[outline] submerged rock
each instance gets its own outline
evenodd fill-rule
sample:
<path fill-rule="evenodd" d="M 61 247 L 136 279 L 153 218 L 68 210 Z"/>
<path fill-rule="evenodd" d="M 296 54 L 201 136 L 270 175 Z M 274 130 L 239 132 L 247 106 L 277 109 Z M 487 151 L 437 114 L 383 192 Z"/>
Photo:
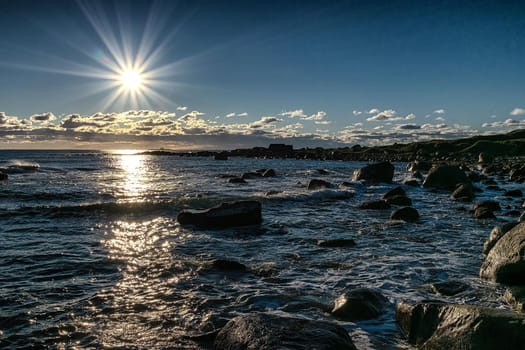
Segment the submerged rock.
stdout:
<path fill-rule="evenodd" d="M 474 211 L 480 208 L 485 208 L 489 210 L 490 211 L 501 211 L 501 207 L 499 203 L 495 201 L 491 200 L 483 200 L 485 201 L 480 201 L 475 203 L 472 208 Z"/>
<path fill-rule="evenodd" d="M 406 192 L 405 191 L 401 186 L 396 186 L 398 187 L 393 188 L 383 195 L 382 199 L 387 199 L 396 196 L 406 196 Z"/>
<path fill-rule="evenodd" d="M 352 247 L 356 245 L 356 242 L 352 239 L 333 239 L 331 240 L 321 240 L 317 241 L 317 245 L 321 247 Z"/>
<path fill-rule="evenodd" d="M 274 169 L 269 169 L 265 170 L 262 174 L 263 177 L 275 177 L 276 175 L 276 173 Z"/>
<path fill-rule="evenodd" d="M 391 220 L 401 220 L 407 222 L 416 222 L 419 218 L 419 214 L 417 210 L 411 207 L 404 207 L 399 209 L 398 209 L 393 212 L 392 213 L 390 217 Z"/>
<path fill-rule="evenodd" d="M 522 349 L 525 342 L 525 317 L 517 313 L 469 305 L 445 304 L 436 303 L 410 304 L 402 302 L 396 306 L 396 318 L 403 332 L 407 337 L 410 344 L 416 345 L 419 349 L 432 350 L 454 349 L 469 350 L 498 350 L 503 348 L 512 349 Z"/>
<path fill-rule="evenodd" d="M 375 183 L 383 182 L 387 183 L 391 183 L 393 178 L 395 167 L 389 162 L 381 162 L 379 163 L 370 164 L 354 172 L 354 180 L 357 181 L 362 180 Z"/>
<path fill-rule="evenodd" d="M 238 316 L 229 321 L 220 331 L 215 339 L 213 349 L 258 349 L 262 350 L 285 349 L 331 349 L 352 350 L 357 349 L 345 329 L 333 323 L 281 316 L 263 313 L 252 313 Z"/>
<path fill-rule="evenodd" d="M 525 223 L 521 222 L 506 233 L 496 242 L 488 254 L 480 269 L 480 277 L 497 282 L 512 285 L 525 285 Z"/>
<path fill-rule="evenodd" d="M 0 172 L 0 181 L 3 181 L 8 180 L 8 174 L 6 174 L 2 172 Z"/>
<path fill-rule="evenodd" d="M 423 183 L 423 187 L 429 187 L 448 190 L 454 190 L 458 183 L 470 183 L 464 171 L 457 166 L 453 165 L 441 165 L 432 168 L 429 172 Z"/>
<path fill-rule="evenodd" d="M 216 153 L 214 156 L 214 159 L 217 160 L 228 160 L 228 152 L 223 151 L 223 152 Z"/>
<path fill-rule="evenodd" d="M 460 293 L 468 289 L 470 287 L 467 283 L 460 281 L 442 281 L 444 282 L 439 282 L 431 284 L 431 287 L 434 292 L 446 296 L 452 296 Z"/>
<path fill-rule="evenodd" d="M 481 207 L 476 209 L 473 214 L 476 219 L 494 219 L 496 218 L 493 212 L 486 208 Z"/>
<path fill-rule="evenodd" d="M 233 177 L 228 179 L 228 183 L 246 183 L 246 182 L 243 178 L 239 177 Z"/>
<path fill-rule="evenodd" d="M 371 319 L 380 316 L 383 311 L 388 304 L 388 300 L 378 290 L 366 288 L 357 288 L 347 292 L 338 297 L 334 302 L 334 307 L 331 313 L 336 317 L 348 321 L 355 321 Z"/>
<path fill-rule="evenodd" d="M 388 204 L 386 200 L 372 200 L 363 202 L 358 205 L 359 210 L 360 209 L 366 209 L 379 210 L 386 209 L 390 208 L 390 204 Z"/>
<path fill-rule="evenodd" d="M 244 271 L 248 268 L 243 264 L 235 261 L 222 259 L 217 259 L 212 261 L 212 267 L 219 270 L 234 271 Z"/>
<path fill-rule="evenodd" d="M 326 181 L 318 179 L 312 179 L 308 184 L 307 189 L 310 190 L 315 190 L 327 188 L 332 188 L 335 186 L 334 185 Z"/>
<path fill-rule="evenodd" d="M 261 207 L 261 203 L 257 201 L 246 200 L 242 201 L 223 203 L 216 207 L 203 210 L 184 210 L 179 213 L 176 220 L 182 225 L 192 225 L 205 228 L 222 228 L 258 224 L 262 221 Z"/>
<path fill-rule="evenodd" d="M 387 197 L 386 202 L 391 205 L 407 206 L 411 206 L 413 204 L 412 203 L 411 199 L 403 195 L 397 195 L 395 196 Z"/>

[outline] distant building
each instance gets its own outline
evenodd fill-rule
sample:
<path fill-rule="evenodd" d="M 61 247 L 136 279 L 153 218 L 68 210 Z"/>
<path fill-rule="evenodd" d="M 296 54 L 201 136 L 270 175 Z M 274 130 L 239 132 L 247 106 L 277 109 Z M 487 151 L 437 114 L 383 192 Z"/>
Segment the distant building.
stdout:
<path fill-rule="evenodd" d="M 293 145 L 279 144 L 270 144 L 268 148 L 271 152 L 278 153 L 285 153 L 292 152 L 293 150 Z"/>

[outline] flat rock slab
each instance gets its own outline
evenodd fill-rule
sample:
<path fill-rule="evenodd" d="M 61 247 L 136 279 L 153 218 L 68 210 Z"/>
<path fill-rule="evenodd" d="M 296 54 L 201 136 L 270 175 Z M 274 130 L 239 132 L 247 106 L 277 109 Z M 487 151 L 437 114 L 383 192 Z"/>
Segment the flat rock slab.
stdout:
<path fill-rule="evenodd" d="M 396 318 L 403 332 L 408 338 L 409 343 L 415 345 L 420 349 L 429 350 L 490 350 L 513 349 L 523 349 L 525 342 L 525 319 L 523 315 L 512 312 L 470 305 L 432 303 L 412 304 L 401 302 L 396 307 Z"/>
<path fill-rule="evenodd" d="M 262 220 L 262 207 L 259 201 L 242 201 L 223 203 L 216 207 L 203 210 L 184 210 L 179 213 L 176 220 L 182 225 L 191 225 L 204 228 L 217 229 L 240 226 L 259 224 Z"/>
<path fill-rule="evenodd" d="M 263 350 L 284 349 L 327 349 L 354 350 L 356 348 L 346 330 L 338 325 L 327 322 L 287 317 L 263 313 L 253 313 L 235 317 L 226 324 L 217 335 L 213 348 L 222 350 L 253 349 Z"/>

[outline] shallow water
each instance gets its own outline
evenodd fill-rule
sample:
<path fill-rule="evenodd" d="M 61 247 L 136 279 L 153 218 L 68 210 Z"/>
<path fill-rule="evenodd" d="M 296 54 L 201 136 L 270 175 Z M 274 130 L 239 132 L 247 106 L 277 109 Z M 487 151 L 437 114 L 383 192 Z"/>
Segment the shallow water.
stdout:
<path fill-rule="evenodd" d="M 499 216 L 497 220 L 475 221 L 468 212 L 469 205 L 450 201 L 449 194 L 406 186 L 405 190 L 422 217 L 418 224 L 389 222 L 390 211 L 359 210 L 355 207 L 364 200 L 378 198 L 397 184 L 367 186 L 358 182 L 338 189 L 309 192 L 305 186 L 311 178 L 320 178 L 335 184 L 351 181 L 353 171 L 365 163 L 324 161 L 233 158 L 227 161 L 216 161 L 210 158 L 191 158 L 132 155 L 77 151 L 0 151 L 0 168 L 12 166 L 8 181 L 0 185 L 0 346 L 16 348 L 31 347 L 86 348 L 206 348 L 206 344 L 194 342 L 189 336 L 214 331 L 235 315 L 252 311 L 265 311 L 336 322 L 347 328 L 359 349 L 410 349 L 394 320 L 394 306 L 397 301 L 439 300 L 504 307 L 501 288 L 478 278 L 483 243 L 494 225 L 513 218 Z M 239 199 L 257 199 L 263 202 L 263 225 L 217 231 L 182 228 L 175 220 L 177 212 L 184 208 L 205 208 L 221 202 Z M 335 320 L 324 307 L 345 290 L 352 287 L 378 287 L 393 304 L 380 319 L 354 323 Z M 469 284 L 468 290 L 453 297 L 442 297 L 431 292 L 430 283 L 458 279 Z M 274 168 L 278 177 L 247 180 L 248 184 L 229 184 L 223 175 L 236 175 L 261 168 Z M 211 268 L 211 261 L 218 258 L 238 261 L 248 266 L 248 272 L 226 272 Z M 356 247 L 324 248 L 316 246 L 317 239 L 353 238 L 357 243 Z M 504 204 L 517 204 L 502 197 L 500 192 L 484 191 L 477 199 L 495 198 Z M 406 177 L 405 164 L 398 163 L 394 182 L 401 182 Z M 317 169 L 328 169 L 329 175 L 318 175 Z M 282 191 L 273 195 L 265 195 L 270 191 Z"/>

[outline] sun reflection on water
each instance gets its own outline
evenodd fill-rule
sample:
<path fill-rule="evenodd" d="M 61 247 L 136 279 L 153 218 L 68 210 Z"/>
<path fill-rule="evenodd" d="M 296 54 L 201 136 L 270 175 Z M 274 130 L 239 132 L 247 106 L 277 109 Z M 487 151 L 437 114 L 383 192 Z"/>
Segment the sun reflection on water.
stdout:
<path fill-rule="evenodd" d="M 135 154 L 120 154 L 118 160 L 118 166 L 123 170 L 121 183 L 119 189 L 126 198 L 139 198 L 146 194 L 150 187 L 148 176 L 149 169 L 146 161 L 147 157 L 145 155 Z"/>

